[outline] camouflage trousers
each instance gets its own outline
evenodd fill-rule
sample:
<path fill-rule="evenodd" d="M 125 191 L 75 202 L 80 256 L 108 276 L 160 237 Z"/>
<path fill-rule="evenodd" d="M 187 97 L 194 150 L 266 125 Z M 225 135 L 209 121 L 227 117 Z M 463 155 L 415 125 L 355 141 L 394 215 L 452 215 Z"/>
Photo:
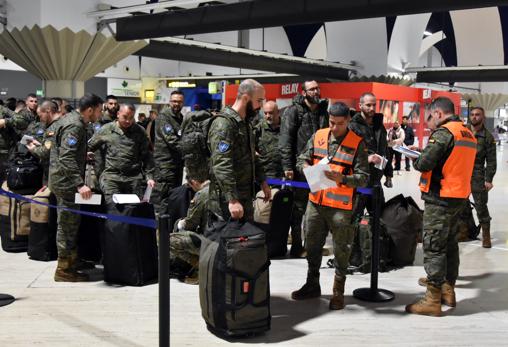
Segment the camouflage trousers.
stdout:
<path fill-rule="evenodd" d="M 309 201 L 307 207 L 305 216 L 306 232 L 305 241 L 307 253 L 308 270 L 309 276 L 317 276 L 322 260 L 322 249 L 325 244 L 328 231 L 332 233 L 335 271 L 336 275 L 346 276 L 348 264 L 355 232 L 355 228 L 351 222 L 352 212 L 324 206 L 317 205 Z"/>
<path fill-rule="evenodd" d="M 199 258 L 201 243 L 206 240 L 202 235 L 189 231 L 184 231 L 180 232 L 170 233 L 170 259 L 178 258 L 188 263 L 189 264 L 194 265 Z"/>
<path fill-rule="evenodd" d="M 490 224 L 491 218 L 487 205 L 488 201 L 488 190 L 484 189 L 480 191 L 472 191 L 472 194 L 478 219 L 481 224 Z"/>
<path fill-rule="evenodd" d="M 464 204 L 458 204 L 451 206 L 443 206 L 426 202 L 425 205 L 423 219 L 423 242 L 424 266 L 429 283 L 439 287 L 446 281 L 454 284 L 458 276 L 459 266 L 460 262 L 459 257 L 459 250 L 456 231 L 452 226 L 456 224 L 460 211 L 464 208 Z"/>
<path fill-rule="evenodd" d="M 152 193 L 151 201 L 154 205 L 156 214 L 160 215 L 166 213 L 167 211 L 169 200 L 169 194 L 171 190 L 181 185 L 181 181 L 178 185 L 175 180 L 170 182 L 166 181 L 156 181 L 155 187 Z"/>
<path fill-rule="evenodd" d="M 56 242 L 57 242 L 58 257 L 62 258 L 70 256 L 72 252 L 77 251 L 77 237 L 81 219 L 79 214 L 74 213 L 60 209 L 57 210 L 57 224 L 58 222 Z M 57 196 L 57 205 L 73 209 L 80 210 L 80 205 L 74 204 L 74 196 L 64 197 Z"/>
<path fill-rule="evenodd" d="M 146 183 L 141 175 L 130 177 L 117 175 L 115 176 L 104 174 L 100 177 L 100 188 L 104 195 L 107 204 L 112 204 L 112 194 L 135 194 L 142 198 L 146 187 Z"/>

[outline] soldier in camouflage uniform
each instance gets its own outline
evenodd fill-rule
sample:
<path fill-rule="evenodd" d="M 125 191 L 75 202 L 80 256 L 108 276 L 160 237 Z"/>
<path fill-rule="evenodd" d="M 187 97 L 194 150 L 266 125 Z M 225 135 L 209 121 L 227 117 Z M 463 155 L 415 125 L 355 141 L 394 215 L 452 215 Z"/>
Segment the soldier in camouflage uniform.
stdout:
<path fill-rule="evenodd" d="M 51 146 L 49 177 L 49 188 L 56 196 L 58 205 L 73 209 L 80 209 L 79 205 L 75 204 L 75 193 L 79 193 L 83 199 L 89 199 L 92 193 L 91 189 L 84 184 L 84 175 L 86 159 L 87 135 L 86 129 L 87 123 L 96 121 L 100 115 L 102 101 L 97 95 L 87 94 L 79 100 L 79 112 L 73 112 L 65 116 L 60 122 L 60 126 L 56 129 L 54 145 Z M 77 257 L 77 236 L 81 216 L 59 208 L 58 213 L 57 244 L 58 254 L 58 263 L 54 278 L 57 281 L 74 282 L 88 280 L 88 276 L 77 272 L 75 265 Z"/>
<path fill-rule="evenodd" d="M 312 136 L 307 145 L 305 150 L 298 158 L 297 167 L 301 172 L 305 168 L 318 162 L 325 157 L 335 166 L 325 173 L 327 177 L 337 183 L 337 188 L 328 189 L 322 193 L 321 197 L 310 196 L 305 215 L 307 230 L 305 241 L 307 253 L 308 268 L 307 281 L 302 288 L 292 293 L 292 299 L 301 300 L 320 296 L 319 271 L 322 259 L 322 254 L 321 250 L 325 243 L 328 232 L 332 233 L 334 254 L 335 276 L 332 296 L 329 307 L 334 310 L 344 309 L 344 287 L 351 248 L 354 237 L 355 229 L 352 218 L 355 195 L 353 188 L 367 186 L 369 171 L 367 148 L 361 137 L 348 130 L 350 120 L 349 107 L 340 101 L 331 106 L 329 113 L 329 128 L 321 130 Z M 321 141 L 324 148 L 317 148 L 315 144 Z M 341 202 L 337 202 L 337 196 L 341 196 Z"/>
<path fill-rule="evenodd" d="M 484 127 L 485 115 L 484 109 L 480 107 L 474 107 L 471 111 L 470 118 L 471 124 L 469 128 L 474 134 L 477 140 L 477 151 L 471 185 L 472 193 L 479 222 L 480 222 L 482 231 L 482 246 L 485 248 L 491 248 L 490 227 L 490 223 L 491 219 L 487 205 L 488 201 L 488 193 L 493 187 L 492 181 L 496 172 L 497 165 L 496 160 L 496 142 L 492 134 Z"/>
<path fill-rule="evenodd" d="M 476 141 L 473 134 L 463 125 L 460 117 L 454 115 L 454 103 L 448 98 L 441 97 L 434 100 L 430 106 L 431 114 L 435 121 L 436 128 L 431 135 L 427 145 L 419 157 L 414 162 L 414 168 L 422 173 L 420 181 L 420 187 L 425 205 L 423 219 L 423 239 L 424 267 L 427 274 L 427 291 L 425 297 L 413 304 L 406 306 L 406 312 L 411 313 L 435 316 L 441 316 L 441 302 L 452 307 L 456 305 L 454 288 L 459 269 L 459 251 L 456 231 L 453 227 L 470 194 L 471 189 L 470 180 L 472 174 L 476 152 Z"/>
<path fill-rule="evenodd" d="M 104 125 L 89 141 L 88 146 L 88 150 L 93 152 L 99 149 L 105 153 L 105 163 L 104 170 L 100 176 L 100 182 L 101 190 L 104 194 L 107 204 L 112 203 L 112 194 L 136 194 L 142 198 L 145 189 L 147 185 L 153 188 L 155 184 L 153 177 L 154 166 L 152 153 L 150 152 L 148 139 L 142 127 L 135 123 L 134 119 L 135 111 L 135 107 L 130 104 L 122 104 L 117 116 L 117 120 Z"/>
<path fill-rule="evenodd" d="M 256 140 L 256 149 L 260 162 L 264 169 L 267 178 L 282 178 L 284 174 L 282 167 L 280 152 L 278 146 L 280 131 L 280 120 L 279 111 L 277 105 L 274 101 L 268 101 L 263 106 L 264 119 L 254 128 L 254 132 Z"/>
<path fill-rule="evenodd" d="M 186 277 L 185 282 L 191 284 L 198 284 L 198 266 L 201 243 L 207 241 L 202 235 L 207 225 L 207 220 L 208 216 L 206 206 L 209 196 L 209 181 L 202 182 L 188 176 L 186 178 L 190 185 L 196 192 L 195 196 L 191 201 L 186 218 L 182 219 L 177 222 L 177 232 L 170 234 L 170 259 L 173 261 L 178 258 L 189 264 L 194 268 L 191 274 Z"/>
<path fill-rule="evenodd" d="M 320 89 L 317 81 L 305 81 L 302 85 L 302 93 L 293 99 L 293 104 L 285 110 L 281 120 L 281 126 L 279 143 L 279 147 L 285 176 L 290 180 L 305 181 L 305 177 L 296 170 L 296 162 L 298 157 L 303 151 L 312 135 L 319 129 L 328 127 L 328 100 L 320 100 Z M 291 233 L 292 243 L 290 254 L 293 257 L 299 257 L 304 254 L 304 250 L 302 246 L 302 230 L 301 225 L 307 204 L 308 198 L 308 191 L 301 189 L 295 189 L 295 199 L 291 224 Z"/>
<path fill-rule="evenodd" d="M 240 84 L 236 100 L 233 106 L 224 108 L 218 116 L 213 120 L 208 133 L 208 147 L 211 153 L 211 175 L 209 192 L 210 196 L 208 209 L 211 213 L 211 223 L 215 220 L 241 219 L 243 216 L 248 222 L 253 220 L 254 181 L 261 183 L 261 187 L 265 195 L 265 201 L 269 200 L 271 196 L 271 191 L 265 180 L 264 172 L 255 154 L 255 144 L 249 119 L 255 115 L 261 107 L 265 97 L 265 91 L 262 85 L 251 79 L 247 79 Z"/>
<path fill-rule="evenodd" d="M 181 136 L 181 128 L 183 117 L 181 110 L 184 104 L 184 96 L 182 92 L 178 91 L 173 91 L 170 96 L 170 105 L 162 110 L 155 121 L 155 141 L 154 145 L 155 179 L 157 183 L 155 188 L 153 201 L 158 213 L 164 213 L 167 208 L 169 194 L 170 190 L 181 185 L 183 177 L 183 168 L 184 164 L 179 144 Z"/>
<path fill-rule="evenodd" d="M 51 101 L 44 101 L 39 107 L 39 116 L 41 121 L 45 126 L 45 130 L 42 139 L 37 138 L 27 145 L 28 150 L 36 157 L 38 158 L 43 168 L 44 175 L 43 176 L 43 184 L 48 185 L 49 167 L 49 160 L 51 147 L 54 143 L 54 137 L 60 116 L 58 108 L 58 105 Z"/>

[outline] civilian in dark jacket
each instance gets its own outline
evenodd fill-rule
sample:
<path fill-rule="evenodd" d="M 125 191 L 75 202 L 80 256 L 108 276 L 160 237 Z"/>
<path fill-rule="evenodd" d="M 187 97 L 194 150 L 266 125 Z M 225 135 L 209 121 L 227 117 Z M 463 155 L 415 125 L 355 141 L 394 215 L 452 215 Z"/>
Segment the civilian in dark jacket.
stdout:
<path fill-rule="evenodd" d="M 403 116 L 402 120 L 402 124 L 401 126 L 405 133 L 405 135 L 404 144 L 409 147 L 413 145 L 414 143 L 415 137 L 413 128 L 408 125 L 408 116 Z M 406 157 L 405 158 L 405 167 L 406 171 L 410 171 L 410 158 Z"/>

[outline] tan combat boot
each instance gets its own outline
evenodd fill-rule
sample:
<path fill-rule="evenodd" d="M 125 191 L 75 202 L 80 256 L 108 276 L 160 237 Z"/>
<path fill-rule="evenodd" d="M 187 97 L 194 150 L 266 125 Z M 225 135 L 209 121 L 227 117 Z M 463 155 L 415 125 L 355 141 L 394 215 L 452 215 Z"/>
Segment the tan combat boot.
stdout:
<path fill-rule="evenodd" d="M 424 315 L 433 316 L 442 316 L 441 305 L 441 288 L 436 287 L 428 283 L 426 292 L 425 297 L 414 303 L 406 306 L 405 310 L 409 313 Z"/>
<path fill-rule="evenodd" d="M 344 276 L 339 276 L 335 274 L 334 281 L 333 290 L 333 294 L 330 300 L 329 305 L 329 309 L 332 310 L 339 310 L 343 309 L 345 305 L 344 302 L 344 290 L 346 277 Z"/>
<path fill-rule="evenodd" d="M 72 261 L 71 257 L 59 257 L 58 260 L 57 268 L 55 272 L 54 279 L 57 282 L 81 282 L 88 281 L 88 276 L 84 274 L 81 274 L 75 271 L 72 267 Z"/>
<path fill-rule="evenodd" d="M 184 283 L 194 285 L 198 285 L 199 283 L 199 257 L 197 256 L 193 256 L 189 263 L 193 268 L 192 269 L 189 273 L 184 279 Z"/>
<path fill-rule="evenodd" d="M 445 305 L 446 305 L 450 307 L 456 307 L 456 297 L 454 289 L 454 285 L 453 285 L 449 282 L 445 282 L 442 286 L 441 288 L 442 300 L 441 302 Z"/>
<path fill-rule="evenodd" d="M 491 245 L 490 228 L 490 224 L 488 223 L 483 223 L 481 224 L 482 234 L 482 247 L 485 248 L 489 248 L 493 247 Z"/>
<path fill-rule="evenodd" d="M 312 298 L 316 298 L 321 296 L 321 290 L 319 282 L 319 275 L 315 276 L 316 275 L 308 275 L 306 283 L 298 290 L 292 292 L 290 297 L 294 300 L 303 300 Z"/>

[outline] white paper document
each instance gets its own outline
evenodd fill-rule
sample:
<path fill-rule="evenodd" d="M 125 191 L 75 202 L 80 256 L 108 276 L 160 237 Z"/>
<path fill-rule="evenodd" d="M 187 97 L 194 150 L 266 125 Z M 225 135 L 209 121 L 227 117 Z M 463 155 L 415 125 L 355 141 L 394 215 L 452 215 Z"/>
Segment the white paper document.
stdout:
<path fill-rule="evenodd" d="M 144 202 L 150 202 L 150 198 L 152 193 L 152 186 L 151 188 L 148 184 L 147 186 L 142 200 Z"/>
<path fill-rule="evenodd" d="M 100 205 L 101 203 L 101 201 L 102 195 L 98 194 L 92 194 L 91 198 L 87 200 L 83 199 L 79 193 L 75 193 L 75 202 L 76 204 L 95 205 Z"/>
<path fill-rule="evenodd" d="M 23 136 L 20 141 L 20 144 L 22 144 L 26 146 L 26 145 L 34 140 L 34 137 L 32 136 L 27 135 L 23 135 Z"/>
<path fill-rule="evenodd" d="M 401 153 L 407 157 L 412 158 L 417 158 L 420 156 L 420 152 L 412 150 L 404 146 L 394 146 L 393 149 L 394 150 Z"/>
<path fill-rule="evenodd" d="M 374 167 L 380 170 L 384 170 L 385 166 L 386 167 L 388 160 L 384 157 L 381 156 L 377 154 L 374 155 L 382 159 L 381 160 L 380 163 L 374 165 Z"/>
<path fill-rule="evenodd" d="M 112 199 L 114 203 L 119 204 L 137 204 L 141 202 L 139 198 L 136 194 L 113 194 Z"/>
<path fill-rule="evenodd" d="M 328 158 L 324 158 L 316 165 L 308 166 L 307 168 L 303 169 L 303 171 L 309 185 L 310 191 L 314 193 L 320 190 L 337 187 L 336 181 L 331 180 L 325 176 L 325 171 L 332 171 L 328 164 Z"/>

